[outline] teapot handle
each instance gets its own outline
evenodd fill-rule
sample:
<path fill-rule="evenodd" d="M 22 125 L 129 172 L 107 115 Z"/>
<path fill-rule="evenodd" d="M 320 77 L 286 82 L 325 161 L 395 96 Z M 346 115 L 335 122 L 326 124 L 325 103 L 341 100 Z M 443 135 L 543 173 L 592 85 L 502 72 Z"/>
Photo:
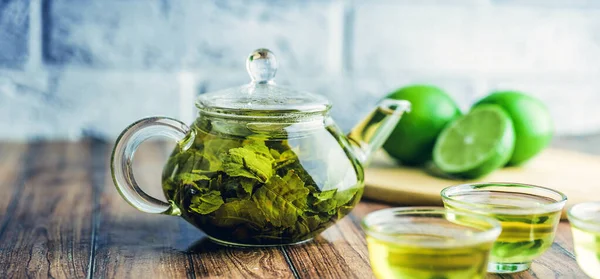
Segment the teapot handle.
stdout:
<path fill-rule="evenodd" d="M 135 152 L 142 142 L 150 138 L 158 136 L 169 138 L 179 142 L 184 138 L 190 129 L 187 125 L 175 119 L 163 117 L 149 117 L 138 121 L 132 124 L 123 131 L 118 138 L 112 153 L 111 164 L 112 177 L 115 185 L 121 196 L 131 205 L 142 212 L 151 213 L 157 213 L 171 215 L 179 215 L 179 210 L 168 203 L 159 200 L 145 193 L 138 185 L 134 177 L 132 166 Z"/>

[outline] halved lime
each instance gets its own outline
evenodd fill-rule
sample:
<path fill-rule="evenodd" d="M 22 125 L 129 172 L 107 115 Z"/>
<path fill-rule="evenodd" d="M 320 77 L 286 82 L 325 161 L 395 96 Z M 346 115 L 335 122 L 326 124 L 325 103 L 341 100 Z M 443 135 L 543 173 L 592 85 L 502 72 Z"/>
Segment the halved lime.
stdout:
<path fill-rule="evenodd" d="M 440 170 L 457 177 L 468 178 L 477 178 L 490 173 L 506 164 L 510 158 L 515 145 L 515 135 L 512 121 L 508 114 L 500 107 L 496 105 L 480 105 L 466 115 L 461 117 L 447 126 L 441 133 L 436 142 L 433 153 L 434 162 Z"/>
<path fill-rule="evenodd" d="M 493 93 L 477 102 L 474 107 L 484 104 L 493 104 L 502 107 L 508 114 L 512 120 L 515 132 L 515 147 L 508 164 L 511 165 L 518 165 L 527 161 L 542 151 L 551 142 L 553 131 L 553 125 L 551 116 L 547 107 L 539 100 L 533 97 L 517 91 L 504 91 Z"/>

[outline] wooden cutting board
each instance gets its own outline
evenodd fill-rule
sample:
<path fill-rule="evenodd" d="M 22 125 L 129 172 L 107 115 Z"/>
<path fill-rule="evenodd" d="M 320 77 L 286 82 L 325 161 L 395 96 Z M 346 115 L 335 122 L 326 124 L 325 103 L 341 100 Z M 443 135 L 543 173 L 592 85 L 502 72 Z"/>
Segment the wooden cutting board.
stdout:
<path fill-rule="evenodd" d="M 511 167 L 500 169 L 485 177 L 475 180 L 454 180 L 435 177 L 428 174 L 422 169 L 402 166 L 397 164 L 385 152 L 378 153 L 365 174 L 366 186 L 364 196 L 376 200 L 405 205 L 442 205 L 440 191 L 447 186 L 470 182 L 516 182 L 532 184 L 548 187 L 562 192 L 569 197 L 565 211 L 573 204 L 588 201 L 600 201 L 600 156 L 594 156 L 576 152 L 558 149 L 548 149 L 521 167 Z"/>

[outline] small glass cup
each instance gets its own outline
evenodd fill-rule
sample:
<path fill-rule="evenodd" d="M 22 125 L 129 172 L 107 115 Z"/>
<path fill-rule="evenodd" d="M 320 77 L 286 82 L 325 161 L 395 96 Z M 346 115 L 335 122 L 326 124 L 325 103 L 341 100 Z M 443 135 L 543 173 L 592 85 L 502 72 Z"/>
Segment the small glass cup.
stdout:
<path fill-rule="evenodd" d="M 571 224 L 574 244 L 574 248 L 578 264 L 587 275 L 595 279 L 600 279 L 600 202 L 588 202 L 574 205 L 568 212 L 568 217 Z"/>
<path fill-rule="evenodd" d="M 377 278 L 444 278 L 448 279 L 461 278 L 485 278 L 490 249 L 501 230 L 499 222 L 489 217 L 461 212 L 456 212 L 439 207 L 407 207 L 384 209 L 371 213 L 364 218 L 362 224 L 366 234 L 370 260 L 372 268 Z"/>
<path fill-rule="evenodd" d="M 445 188 L 441 193 L 445 208 L 461 211 L 480 214 L 492 217 L 501 222 L 502 232 L 494 244 L 491 253 L 487 272 L 496 273 L 514 273 L 529 269 L 531 262 L 545 252 L 553 243 L 557 227 L 560 220 L 562 210 L 568 198 L 560 192 L 547 188 L 533 185 L 512 183 L 481 183 L 477 184 L 464 184 Z"/>

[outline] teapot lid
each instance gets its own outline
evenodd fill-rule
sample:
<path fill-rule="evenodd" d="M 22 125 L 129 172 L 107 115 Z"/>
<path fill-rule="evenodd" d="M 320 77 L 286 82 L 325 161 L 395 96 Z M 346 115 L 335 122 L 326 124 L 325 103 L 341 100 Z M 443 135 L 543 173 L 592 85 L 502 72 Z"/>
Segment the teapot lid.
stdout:
<path fill-rule="evenodd" d="M 269 49 L 258 49 L 250 54 L 246 62 L 246 68 L 251 78 L 251 82 L 243 86 L 200 95 L 196 103 L 197 107 L 202 111 L 208 113 L 259 116 L 280 116 L 284 114 L 325 113 L 331 106 L 327 99 L 319 95 L 287 88 L 276 85 L 274 79 L 278 67 L 278 63 L 274 54 Z"/>

